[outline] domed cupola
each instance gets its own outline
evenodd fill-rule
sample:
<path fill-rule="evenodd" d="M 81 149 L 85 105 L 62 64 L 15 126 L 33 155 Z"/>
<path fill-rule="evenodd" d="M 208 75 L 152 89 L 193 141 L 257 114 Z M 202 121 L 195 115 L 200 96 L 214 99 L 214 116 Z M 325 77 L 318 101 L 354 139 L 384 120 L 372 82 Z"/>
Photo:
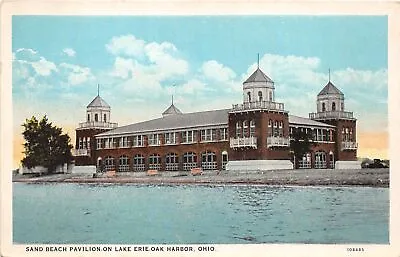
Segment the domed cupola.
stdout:
<path fill-rule="evenodd" d="M 258 62 L 257 69 L 250 75 L 248 79 L 243 82 L 243 103 L 260 102 L 274 102 L 274 83 L 271 78 L 270 78 L 260 69 L 259 64 L 259 60 Z"/>

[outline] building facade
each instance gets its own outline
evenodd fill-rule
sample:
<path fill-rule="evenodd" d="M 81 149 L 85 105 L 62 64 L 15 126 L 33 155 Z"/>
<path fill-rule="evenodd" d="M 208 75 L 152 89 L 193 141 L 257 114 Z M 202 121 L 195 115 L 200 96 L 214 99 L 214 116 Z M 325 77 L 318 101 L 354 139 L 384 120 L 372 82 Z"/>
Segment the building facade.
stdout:
<path fill-rule="evenodd" d="M 275 102 L 275 83 L 259 68 L 243 83 L 243 103 L 233 104 L 233 108 L 191 113 L 183 113 L 172 103 L 159 118 L 119 127 L 110 121 L 111 108 L 99 95 L 88 105 L 86 111 L 87 121 L 80 124 L 76 131 L 76 147 L 75 151 L 76 165 L 95 165 L 102 170 L 115 170 L 121 172 L 133 172 L 150 170 L 175 171 L 188 171 L 199 166 L 205 170 L 264 170 L 293 168 L 294 157 L 290 147 L 291 137 L 296 129 L 309 134 L 313 145 L 309 152 L 305 154 L 301 160 L 296 160 L 299 168 L 358 168 L 357 158 L 356 121 L 352 113 L 344 110 L 344 94 L 329 81 L 317 96 L 317 109 L 306 118 L 290 115 L 282 103 Z"/>

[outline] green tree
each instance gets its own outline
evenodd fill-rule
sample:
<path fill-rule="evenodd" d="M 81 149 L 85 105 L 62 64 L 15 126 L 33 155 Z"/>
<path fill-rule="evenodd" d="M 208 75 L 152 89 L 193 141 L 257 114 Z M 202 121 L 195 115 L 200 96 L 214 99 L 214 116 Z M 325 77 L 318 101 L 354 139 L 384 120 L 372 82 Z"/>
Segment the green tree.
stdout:
<path fill-rule="evenodd" d="M 311 148 L 316 144 L 312 141 L 313 139 L 313 135 L 303 130 L 303 131 L 299 128 L 293 128 L 292 135 L 291 133 L 290 149 L 294 157 L 295 162 L 293 166 L 297 169 L 299 166 L 298 164 L 300 159 L 301 161 L 305 153 L 311 152 Z"/>
<path fill-rule="evenodd" d="M 27 119 L 23 125 L 24 129 L 23 135 L 26 142 L 24 144 L 24 152 L 25 156 L 22 160 L 22 163 L 25 167 L 30 168 L 41 165 L 47 168 L 49 173 L 52 173 L 58 165 L 71 162 L 72 158 L 71 152 L 72 146 L 70 143 L 70 138 L 67 134 L 63 134 L 61 128 L 54 126 L 50 123 L 45 115 L 39 122 L 33 115 L 31 119 Z"/>

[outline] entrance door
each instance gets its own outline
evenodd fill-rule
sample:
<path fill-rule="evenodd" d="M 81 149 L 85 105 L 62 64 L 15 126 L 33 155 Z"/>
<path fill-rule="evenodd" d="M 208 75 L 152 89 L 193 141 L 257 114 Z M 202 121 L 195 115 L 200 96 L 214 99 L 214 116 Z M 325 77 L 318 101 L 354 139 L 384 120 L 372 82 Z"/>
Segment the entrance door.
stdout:
<path fill-rule="evenodd" d="M 228 155 L 227 151 L 223 151 L 222 154 L 222 170 L 225 170 L 226 169 L 226 165 L 228 161 Z"/>
<path fill-rule="evenodd" d="M 328 167 L 326 165 L 326 156 L 325 152 L 316 152 L 315 155 L 315 168 L 320 169 Z"/>

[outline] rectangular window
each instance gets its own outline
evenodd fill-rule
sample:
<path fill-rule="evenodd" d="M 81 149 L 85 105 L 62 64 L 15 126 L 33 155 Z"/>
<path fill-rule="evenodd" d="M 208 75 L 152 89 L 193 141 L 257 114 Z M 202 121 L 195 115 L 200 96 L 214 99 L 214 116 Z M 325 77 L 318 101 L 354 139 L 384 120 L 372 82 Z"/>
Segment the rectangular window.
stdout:
<path fill-rule="evenodd" d="M 221 141 L 225 141 L 228 140 L 228 129 L 226 128 L 221 128 L 220 131 L 220 139 Z"/>
<path fill-rule="evenodd" d="M 101 149 L 102 147 L 102 139 L 97 139 L 97 149 Z"/>
<path fill-rule="evenodd" d="M 82 149 L 83 147 L 82 138 L 79 137 L 79 147 L 77 148 Z"/>
<path fill-rule="evenodd" d="M 196 140 L 194 140 L 194 135 L 195 135 L 194 131 L 184 131 L 181 133 L 182 139 L 182 143 L 192 143 Z"/>
<path fill-rule="evenodd" d="M 134 136 L 133 139 L 133 146 L 135 147 L 139 147 L 144 145 L 143 135 L 137 135 L 139 136 Z"/>
<path fill-rule="evenodd" d="M 159 134 L 150 134 L 148 137 L 148 145 L 152 146 L 156 146 L 161 145 L 161 135 Z"/>
<path fill-rule="evenodd" d="M 128 137 L 121 137 L 119 143 L 119 147 L 125 148 L 130 146 L 129 145 Z"/>
<path fill-rule="evenodd" d="M 175 132 L 171 132 L 169 133 L 165 133 L 164 136 L 164 140 L 165 138 L 164 143 L 167 144 L 176 144 L 178 140 L 177 139 L 177 135 L 179 135 Z"/>
<path fill-rule="evenodd" d="M 87 140 L 87 149 L 90 149 L 91 148 L 90 143 L 90 137 L 88 137 Z"/>
<path fill-rule="evenodd" d="M 205 142 L 212 141 L 216 140 L 216 129 L 203 129 L 205 130 L 201 130 L 201 141 Z"/>

